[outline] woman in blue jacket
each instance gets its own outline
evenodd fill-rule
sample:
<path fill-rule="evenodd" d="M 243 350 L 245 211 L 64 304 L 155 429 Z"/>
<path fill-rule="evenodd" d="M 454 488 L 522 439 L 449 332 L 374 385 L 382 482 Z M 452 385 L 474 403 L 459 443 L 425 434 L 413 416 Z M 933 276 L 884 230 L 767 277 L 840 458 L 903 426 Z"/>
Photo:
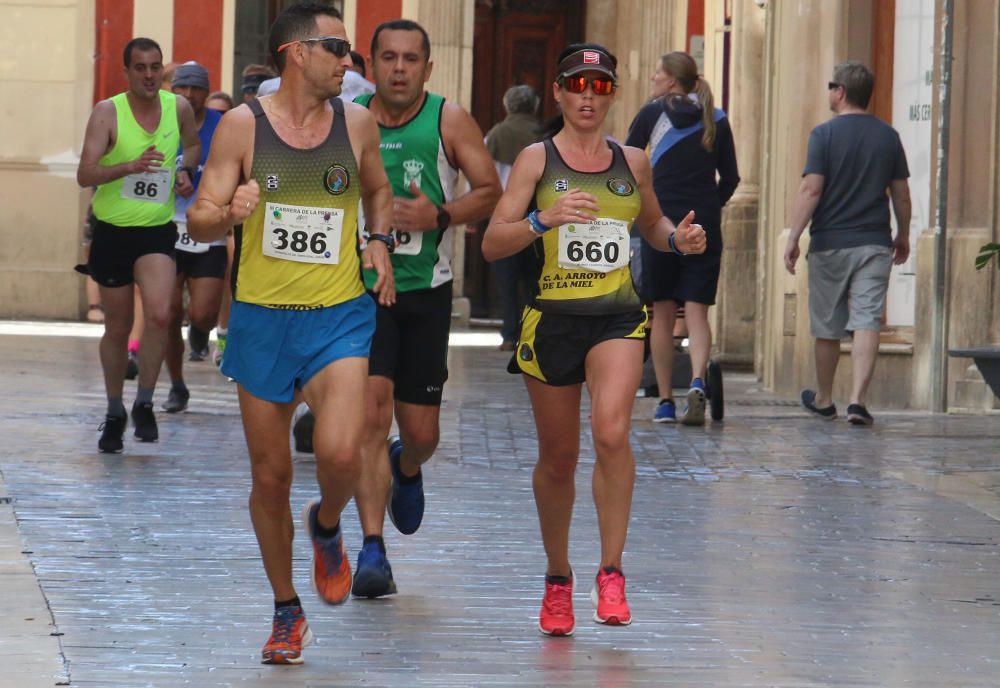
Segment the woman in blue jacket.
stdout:
<path fill-rule="evenodd" d="M 650 342 L 652 357 L 661 399 L 653 416 L 655 422 L 676 422 L 676 403 L 672 399 L 673 332 L 678 306 L 684 306 L 692 368 L 692 379 L 681 421 L 687 425 L 703 425 L 705 412 L 704 378 L 711 346 L 711 332 L 708 320 L 708 308 L 715 303 L 723 245 L 721 230 L 721 209 L 736 189 L 739 178 L 732 132 L 724 111 L 714 108 L 713 96 L 707 81 L 699 74 L 695 61 L 685 52 L 672 52 L 661 57 L 657 77 L 662 72 L 668 93 L 647 103 L 637 114 L 630 127 L 626 145 L 649 149 L 653 173 L 653 185 L 663 213 L 674 223 L 679 223 L 691 209 L 707 234 L 707 249 L 703 255 L 680 256 L 657 251 L 644 244 L 642 250 L 643 296 L 655 304 Z"/>

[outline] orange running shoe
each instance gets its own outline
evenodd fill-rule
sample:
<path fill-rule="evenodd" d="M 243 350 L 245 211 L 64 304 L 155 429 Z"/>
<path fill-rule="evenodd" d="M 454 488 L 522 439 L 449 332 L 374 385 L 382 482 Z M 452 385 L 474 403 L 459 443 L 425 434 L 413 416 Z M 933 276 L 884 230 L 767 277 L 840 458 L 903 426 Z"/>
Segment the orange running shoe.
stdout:
<path fill-rule="evenodd" d="M 304 662 L 301 655 L 302 649 L 311 644 L 313 637 L 300 606 L 279 607 L 274 613 L 271 636 L 262 651 L 262 664 L 300 664 Z"/>
<path fill-rule="evenodd" d="M 631 615 L 625 594 L 625 579 L 623 574 L 620 570 L 610 567 L 604 567 L 597 575 L 591 597 L 596 609 L 594 616 L 594 620 L 599 623 L 611 625 L 627 625 L 631 623 Z"/>
<path fill-rule="evenodd" d="M 314 557 L 311 572 L 313 587 L 324 602 L 333 605 L 341 604 L 349 597 L 352 584 L 352 573 L 343 542 L 342 530 L 333 538 L 323 539 L 314 534 L 318 531 L 317 518 L 321 500 L 312 500 L 306 507 L 303 516 L 303 523 L 313 545 Z"/>
<path fill-rule="evenodd" d="M 546 576 L 545 591 L 539 618 L 539 629 L 543 634 L 553 636 L 571 636 L 575 629 L 575 620 L 572 601 L 572 595 L 575 584 L 575 576 L 571 575 L 565 583 L 551 582 Z"/>

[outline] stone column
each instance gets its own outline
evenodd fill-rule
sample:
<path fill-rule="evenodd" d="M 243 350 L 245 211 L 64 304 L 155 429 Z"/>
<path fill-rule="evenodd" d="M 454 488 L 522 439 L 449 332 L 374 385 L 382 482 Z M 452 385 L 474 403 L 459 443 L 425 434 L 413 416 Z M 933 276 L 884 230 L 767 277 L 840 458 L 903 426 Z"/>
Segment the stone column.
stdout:
<path fill-rule="evenodd" d="M 757 307 L 757 251 L 759 211 L 763 93 L 765 11 L 752 0 L 734 0 L 731 31 L 729 119 L 733 130 L 741 178 L 740 186 L 723 211 L 722 230 L 725 242 L 715 316 L 715 342 L 720 362 L 749 367 L 753 366 Z M 721 99 L 721 84 L 711 83 L 717 98 Z"/>
<path fill-rule="evenodd" d="M 91 191 L 79 188 L 75 179 L 83 136 L 93 103 L 95 38 L 95 0 L 71 0 L 55 3 L 28 3 L 0 0 L 8 54 L 18 57 L 0 62 L 0 130 L 6 134 L 0 138 L 0 186 L 3 190 L 3 202 L 0 206 L 0 233 L 5 239 L 0 255 L 0 318 L 78 319 L 86 306 L 83 280 L 71 267 L 81 259 L 80 235 Z M 46 35 L 60 36 L 57 42 L 39 41 L 39 27 L 45 27 Z"/>
<path fill-rule="evenodd" d="M 619 89 L 606 126 L 608 133 L 624 142 L 630 122 L 648 98 L 651 77 L 661 56 L 670 51 L 683 49 L 686 14 L 686 4 L 675 0 L 591 0 L 588 4 L 586 39 L 606 45 L 618 58 Z"/>
<path fill-rule="evenodd" d="M 475 4 L 473 0 L 403 0 L 403 16 L 421 24 L 429 34 L 432 48 L 431 53 L 434 68 L 427 86 L 428 90 L 439 94 L 469 110 L 471 106 Z M 464 295 L 464 282 L 465 226 L 456 226 L 453 231 L 452 252 L 454 311 L 462 324 L 468 324 L 470 312 L 470 302 Z M 459 181 L 458 193 L 464 193 L 466 183 L 463 176 Z"/>

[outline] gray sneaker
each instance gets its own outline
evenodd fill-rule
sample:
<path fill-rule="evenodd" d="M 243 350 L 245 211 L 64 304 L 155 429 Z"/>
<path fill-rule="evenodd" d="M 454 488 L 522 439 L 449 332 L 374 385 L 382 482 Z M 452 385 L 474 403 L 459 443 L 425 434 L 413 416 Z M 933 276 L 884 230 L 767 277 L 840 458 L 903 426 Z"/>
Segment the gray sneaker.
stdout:
<path fill-rule="evenodd" d="M 171 387 L 167 400 L 160 406 L 168 413 L 179 413 L 187 408 L 190 396 L 189 390 L 185 387 Z"/>
<path fill-rule="evenodd" d="M 705 392 L 700 387 L 693 387 L 686 393 L 686 406 L 680 419 L 680 423 L 687 426 L 703 426 L 705 423 L 705 415 L 706 399 Z"/>

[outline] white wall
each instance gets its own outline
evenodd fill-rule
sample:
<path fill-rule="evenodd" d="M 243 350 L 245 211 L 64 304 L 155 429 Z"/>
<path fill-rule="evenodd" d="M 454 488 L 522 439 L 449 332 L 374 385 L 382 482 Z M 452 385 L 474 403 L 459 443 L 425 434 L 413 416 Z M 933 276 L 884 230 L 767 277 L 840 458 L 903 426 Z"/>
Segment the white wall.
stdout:
<path fill-rule="evenodd" d="M 932 80 L 934 60 L 934 0 L 907 0 L 896 3 L 895 18 L 893 92 L 893 125 L 899 133 L 906 154 L 911 176 L 909 181 L 913 208 L 911 223 L 911 259 L 902 266 L 894 268 L 888 295 L 888 325 L 913 326 L 915 318 L 915 280 L 917 237 L 931 226 L 933 220 L 930 216 L 931 201 L 932 107 L 933 91 Z"/>

